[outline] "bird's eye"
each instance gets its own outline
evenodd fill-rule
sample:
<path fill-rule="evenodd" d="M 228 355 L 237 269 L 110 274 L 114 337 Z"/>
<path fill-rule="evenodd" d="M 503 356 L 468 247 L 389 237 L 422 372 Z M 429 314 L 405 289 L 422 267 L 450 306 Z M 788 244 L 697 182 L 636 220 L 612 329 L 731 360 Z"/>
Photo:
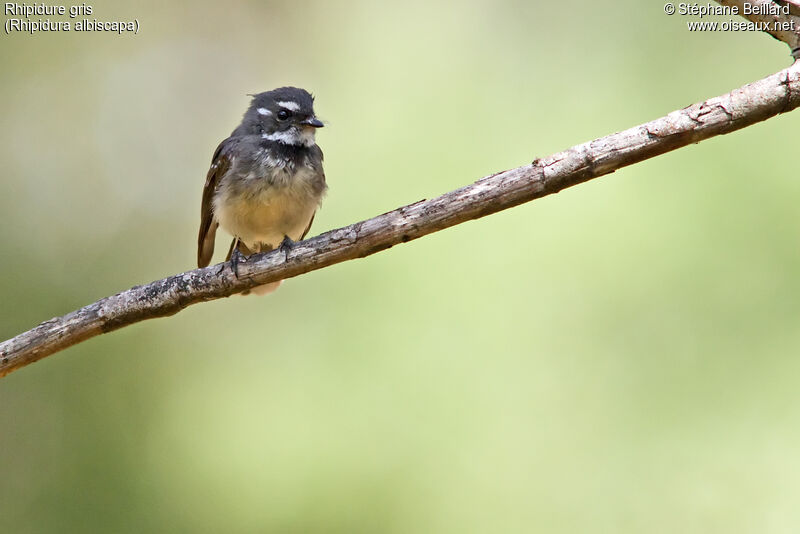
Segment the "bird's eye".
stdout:
<path fill-rule="evenodd" d="M 277 116 L 278 120 L 283 121 L 287 120 L 291 115 L 291 111 L 284 109 L 280 109 L 282 110 L 278 111 Z"/>

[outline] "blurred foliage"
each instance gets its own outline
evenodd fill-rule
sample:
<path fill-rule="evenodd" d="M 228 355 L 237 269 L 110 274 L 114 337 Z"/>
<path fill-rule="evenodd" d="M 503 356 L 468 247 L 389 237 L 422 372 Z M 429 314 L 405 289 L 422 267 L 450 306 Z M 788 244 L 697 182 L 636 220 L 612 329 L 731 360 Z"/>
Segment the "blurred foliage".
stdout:
<path fill-rule="evenodd" d="M 193 307 L 169 319 L 147 322 L 87 342 L 0 380 L 0 532 L 49 532 L 791 532 L 800 523 L 800 402 L 795 379 L 800 371 L 800 277 L 796 112 L 644 163 L 545 199 L 358 260 L 292 279 L 270 298 L 237 297 Z M 251 93 L 290 83 L 312 90 L 328 127 L 319 133 L 331 190 L 311 233 L 345 225 L 722 93 L 788 66 L 788 48 L 761 33 L 688 33 L 684 18 L 664 15 L 661 4 L 627 0 L 614 3 L 490 1 L 376 3 L 378 2 L 110 2 L 94 5 L 93 19 L 140 19 L 139 35 L 75 34 L 4 35 L 0 48 L 2 135 L 0 337 L 5 338 L 106 295 L 193 267 L 201 188 L 213 149 L 238 122 Z"/>

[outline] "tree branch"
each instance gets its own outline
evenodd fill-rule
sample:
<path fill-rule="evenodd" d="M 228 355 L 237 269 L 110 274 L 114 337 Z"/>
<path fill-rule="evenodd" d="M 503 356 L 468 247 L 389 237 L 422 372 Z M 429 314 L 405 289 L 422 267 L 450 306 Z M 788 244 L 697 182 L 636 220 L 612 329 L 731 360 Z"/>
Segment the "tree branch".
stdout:
<path fill-rule="evenodd" d="M 726 94 L 671 113 L 654 121 L 580 145 L 520 167 L 487 176 L 469 185 L 430 200 L 423 200 L 364 221 L 331 231 L 299 243 L 286 254 L 279 250 L 253 256 L 240 266 L 240 279 L 233 276 L 228 263 L 185 272 L 105 298 L 61 317 L 57 317 L 0 344 L 0 377 L 54 353 L 92 337 L 147 319 L 172 315 L 192 304 L 226 297 L 255 286 L 292 277 L 348 260 L 364 257 L 440 230 L 558 192 L 568 187 L 611 173 L 620 168 L 708 138 L 738 130 L 800 106 L 800 61 L 796 61 L 791 67 Z M 798 35 L 779 33 L 775 37 L 796 48 Z M 720 0 L 721 5 L 741 3 Z"/>

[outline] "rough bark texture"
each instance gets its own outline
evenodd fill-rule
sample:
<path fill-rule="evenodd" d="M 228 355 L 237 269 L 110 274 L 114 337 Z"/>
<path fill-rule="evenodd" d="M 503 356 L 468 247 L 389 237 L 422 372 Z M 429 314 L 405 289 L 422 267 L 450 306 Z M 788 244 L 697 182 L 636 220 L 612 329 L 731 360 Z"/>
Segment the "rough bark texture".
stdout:
<path fill-rule="evenodd" d="M 574 147 L 523 166 L 485 177 L 471 184 L 430 200 L 423 200 L 364 221 L 331 231 L 299 243 L 287 253 L 279 250 L 254 256 L 240 266 L 240 279 L 235 278 L 228 263 L 189 271 L 108 297 L 61 317 L 55 318 L 0 344 L 0 376 L 89 338 L 147 319 L 172 315 L 191 304 L 226 297 L 254 286 L 292 277 L 350 259 L 360 258 L 463 222 L 485 216 L 615 171 L 620 168 L 699 141 L 745 127 L 800 106 L 800 60 L 791 67 L 726 94 L 669 114 L 657 120 Z"/>

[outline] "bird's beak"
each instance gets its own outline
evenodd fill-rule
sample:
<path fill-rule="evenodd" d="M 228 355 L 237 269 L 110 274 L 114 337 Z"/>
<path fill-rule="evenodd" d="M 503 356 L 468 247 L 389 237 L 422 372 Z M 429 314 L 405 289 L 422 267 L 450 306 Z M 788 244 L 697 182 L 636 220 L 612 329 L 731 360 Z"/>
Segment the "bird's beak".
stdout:
<path fill-rule="evenodd" d="M 315 128 L 319 128 L 324 126 L 323 122 L 318 119 L 314 116 L 312 116 L 300 122 L 300 124 L 304 125 L 305 126 L 309 126 Z"/>

